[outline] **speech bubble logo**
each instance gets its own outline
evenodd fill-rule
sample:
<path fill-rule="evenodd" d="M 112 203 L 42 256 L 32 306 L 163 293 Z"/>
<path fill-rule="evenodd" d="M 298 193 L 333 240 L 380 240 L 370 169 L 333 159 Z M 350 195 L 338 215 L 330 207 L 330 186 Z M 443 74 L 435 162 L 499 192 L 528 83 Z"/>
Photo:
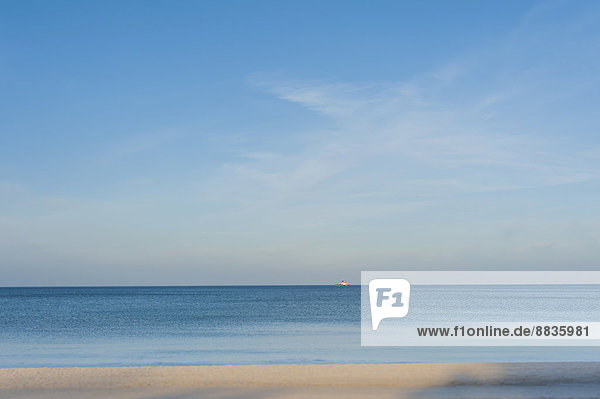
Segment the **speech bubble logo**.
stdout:
<path fill-rule="evenodd" d="M 386 318 L 401 318 L 406 316 L 409 310 L 410 290 L 410 283 L 404 279 L 374 279 L 369 282 L 369 292 L 372 326 L 372 330 L 377 330 L 381 321 Z"/>

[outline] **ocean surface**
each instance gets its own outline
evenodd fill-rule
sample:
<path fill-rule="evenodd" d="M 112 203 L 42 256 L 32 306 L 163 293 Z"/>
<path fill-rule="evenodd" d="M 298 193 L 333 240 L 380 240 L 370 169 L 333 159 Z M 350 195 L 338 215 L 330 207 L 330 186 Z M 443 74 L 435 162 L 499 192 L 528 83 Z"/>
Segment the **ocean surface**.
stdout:
<path fill-rule="evenodd" d="M 523 361 L 599 361 L 599 348 L 571 347 L 554 348 L 542 347 L 435 347 L 377 348 L 360 346 L 361 287 L 302 286 L 199 286 L 195 287 L 102 287 L 0 288 L 0 367 L 132 366 L 137 365 L 300 364 L 341 363 L 452 362 Z M 566 298 L 571 305 L 570 321 L 589 321 L 589 315 L 600 315 L 599 286 L 579 286 L 567 292 L 561 291 L 556 304 L 546 298 L 555 296 L 553 287 L 537 287 L 536 291 L 526 287 L 515 287 L 499 290 L 472 286 L 467 293 L 452 294 L 456 288 L 423 287 L 421 300 L 410 299 L 418 306 L 437 310 L 451 298 L 457 304 L 467 308 L 470 314 L 491 316 L 487 320 L 504 320 L 497 309 L 511 310 L 512 321 L 528 320 L 533 310 L 538 316 L 548 312 L 546 319 L 558 321 L 552 310 Z"/>

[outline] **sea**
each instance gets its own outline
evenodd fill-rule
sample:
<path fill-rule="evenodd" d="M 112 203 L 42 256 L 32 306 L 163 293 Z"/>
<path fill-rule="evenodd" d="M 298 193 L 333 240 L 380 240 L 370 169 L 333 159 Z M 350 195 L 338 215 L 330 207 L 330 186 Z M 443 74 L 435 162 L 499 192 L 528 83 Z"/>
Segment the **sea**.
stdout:
<path fill-rule="evenodd" d="M 361 318 L 361 286 L 346 287 L 314 286 L 67 287 L 0 288 L 0 368 L 29 367 L 69 367 L 264 364 L 387 363 L 422 362 L 561 361 L 600 361 L 600 349 L 592 347 L 362 347 L 360 334 Z M 460 294 L 452 293 L 456 288 L 433 288 L 415 305 L 438 310 L 451 297 L 455 305 L 465 307 L 469 314 L 495 316 L 499 308 L 511 310 L 514 321 L 519 321 L 519 312 L 526 321 L 534 310 L 537 315 L 551 311 L 566 299 L 572 306 L 571 321 L 582 321 L 592 315 L 600 315 L 599 286 L 579 286 L 556 294 L 556 287 L 536 287 L 536 292 L 527 287 L 506 287 L 502 291 L 473 285 Z M 547 299 L 558 297 L 557 303 Z"/>

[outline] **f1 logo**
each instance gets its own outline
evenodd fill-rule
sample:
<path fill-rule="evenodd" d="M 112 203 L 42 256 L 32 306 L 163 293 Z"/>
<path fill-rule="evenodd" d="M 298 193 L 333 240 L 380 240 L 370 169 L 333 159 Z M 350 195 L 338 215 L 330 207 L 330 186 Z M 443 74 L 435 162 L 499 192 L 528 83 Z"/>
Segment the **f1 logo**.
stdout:
<path fill-rule="evenodd" d="M 410 283 L 404 279 L 374 279 L 369 282 L 369 294 L 372 324 L 372 329 L 377 330 L 381 321 L 386 318 L 401 318 L 406 316 L 409 310 L 410 290 Z"/>

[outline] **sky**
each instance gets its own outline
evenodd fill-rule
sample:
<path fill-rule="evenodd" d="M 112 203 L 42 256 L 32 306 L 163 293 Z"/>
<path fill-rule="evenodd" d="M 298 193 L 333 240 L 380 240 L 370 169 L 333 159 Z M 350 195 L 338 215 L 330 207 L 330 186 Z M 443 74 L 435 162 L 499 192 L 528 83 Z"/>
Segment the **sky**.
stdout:
<path fill-rule="evenodd" d="M 201 1 L 5 1 L 0 1 L 0 286 L 78 285 L 323 284 L 360 281 L 360 270 L 600 270 L 600 3 L 592 1 L 288 1 L 217 2 Z"/>

